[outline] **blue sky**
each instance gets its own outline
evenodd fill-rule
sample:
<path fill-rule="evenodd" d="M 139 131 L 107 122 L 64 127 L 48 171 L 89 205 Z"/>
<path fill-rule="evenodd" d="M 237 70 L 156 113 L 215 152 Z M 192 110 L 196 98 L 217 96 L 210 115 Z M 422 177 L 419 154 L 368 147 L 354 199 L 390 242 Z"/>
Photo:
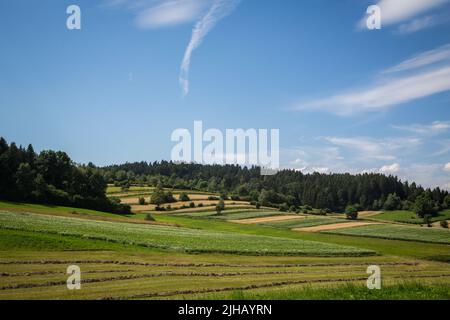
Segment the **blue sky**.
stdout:
<path fill-rule="evenodd" d="M 280 128 L 281 165 L 307 172 L 382 172 L 430 186 L 450 187 L 450 2 L 446 0 L 344 0 L 340 1 L 326 0 L 72 0 L 2 0 L 0 4 L 0 135 L 19 144 L 33 143 L 37 150 L 56 149 L 67 151 L 76 162 L 93 162 L 100 165 L 130 161 L 169 159 L 173 144 L 169 137 L 176 128 L 192 129 L 194 120 L 202 120 L 206 128 Z M 377 3 L 382 10 L 382 29 L 369 31 L 361 26 L 368 6 Z M 82 30 L 68 30 L 66 8 L 73 3 L 82 9 Z"/>

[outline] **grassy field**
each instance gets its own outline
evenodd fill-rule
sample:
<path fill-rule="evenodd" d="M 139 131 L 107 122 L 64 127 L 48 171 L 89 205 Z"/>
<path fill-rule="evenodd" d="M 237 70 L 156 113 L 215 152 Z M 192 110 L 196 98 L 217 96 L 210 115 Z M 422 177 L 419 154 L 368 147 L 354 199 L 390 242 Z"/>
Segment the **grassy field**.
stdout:
<path fill-rule="evenodd" d="M 371 219 L 379 220 L 384 221 L 391 221 L 412 224 L 424 224 L 424 219 L 419 217 L 411 211 L 404 211 L 398 210 L 400 211 L 387 211 L 371 217 Z M 441 212 L 440 212 L 435 216 L 431 218 L 431 222 L 436 222 L 444 220 L 450 220 L 450 210 L 446 210 Z"/>
<path fill-rule="evenodd" d="M 428 298 L 446 298 L 449 293 L 448 284 L 450 284 L 448 276 L 439 263 L 376 256 L 372 257 L 325 258 L 309 257 L 257 257 L 213 254 L 207 255 L 193 255 L 162 252 L 96 251 L 95 255 L 88 251 L 61 252 L 59 247 L 51 251 L 29 251 L 25 250 L 1 251 L 0 266 L 0 299 L 49 299 L 57 297 L 61 299 L 170 299 L 249 298 L 280 298 L 284 299 L 333 298 L 322 292 L 324 285 L 340 288 L 343 284 L 358 284 L 359 298 L 364 299 L 371 299 L 369 291 L 361 285 L 366 277 L 367 264 L 376 264 L 382 268 L 385 283 L 398 283 L 413 279 L 420 280 L 423 286 L 434 287 L 434 295 Z M 77 264 L 82 271 L 82 290 L 69 291 L 65 286 L 66 276 L 65 271 L 69 264 Z M 398 298 L 403 298 L 411 294 L 410 290 L 397 290 Z M 313 288 L 317 290 L 315 296 L 308 296 L 300 293 Z"/>
<path fill-rule="evenodd" d="M 316 242 L 268 237 L 264 236 L 238 235 L 232 233 L 153 225 L 144 225 L 125 223 L 85 220 L 55 216 L 53 217 L 24 213 L 0 212 L 0 228 L 4 229 L 29 231 L 82 237 L 92 239 L 123 243 L 134 244 L 141 246 L 188 252 L 223 252 L 241 254 L 254 254 L 258 255 L 269 254 L 275 255 L 279 254 L 294 255 L 322 255 L 326 256 L 341 255 L 361 255 L 374 254 L 369 251 L 360 249 Z"/>
<path fill-rule="evenodd" d="M 204 212 L 199 208 L 186 212 L 162 212 L 153 215 L 157 222 L 146 222 L 144 213 L 120 216 L 89 210 L 61 207 L 0 202 L 0 299 L 268 299 L 448 299 L 450 295 L 450 253 L 446 230 L 387 224 L 384 233 L 404 240 L 383 239 L 380 234 L 341 234 L 296 232 L 289 229 L 341 222 L 337 217 L 308 216 L 303 219 L 245 225 L 227 221 L 286 214 L 262 209 L 228 209 L 219 217 L 211 210 Z M 382 271 L 383 290 L 370 291 L 365 286 L 368 265 L 379 265 Z M 72 264 L 80 266 L 82 273 L 82 290 L 69 291 L 66 287 L 66 267 Z M 339 230 L 353 233 L 366 226 Z"/>
<path fill-rule="evenodd" d="M 450 230 L 429 228 L 425 227 L 417 227 L 386 224 L 376 225 L 364 226 L 352 228 L 348 228 L 330 231 L 324 231 L 325 233 L 329 233 L 360 236 L 388 239 L 401 240 L 416 241 L 436 243 L 450 244 Z"/>
<path fill-rule="evenodd" d="M 262 291 L 260 290 L 239 291 L 215 294 L 205 294 L 196 296 L 198 299 L 215 300 L 219 299 L 224 300 L 322 300 L 419 300 L 450 299 L 450 291 L 447 284 L 437 283 L 432 283 L 424 284 L 423 282 L 407 281 L 396 284 L 389 284 L 384 286 L 382 290 L 367 290 L 367 287 L 361 282 L 354 282 L 342 284 L 337 284 L 320 287 L 308 285 L 302 287 L 287 289 L 286 288 Z"/>

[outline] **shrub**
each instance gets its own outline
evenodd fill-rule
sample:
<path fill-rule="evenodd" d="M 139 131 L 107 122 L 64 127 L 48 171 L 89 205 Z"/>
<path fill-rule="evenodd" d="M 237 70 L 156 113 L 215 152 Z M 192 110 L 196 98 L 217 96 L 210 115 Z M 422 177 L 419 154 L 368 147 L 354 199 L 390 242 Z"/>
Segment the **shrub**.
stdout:
<path fill-rule="evenodd" d="M 219 198 L 215 196 L 210 196 L 209 195 L 208 200 L 212 201 L 219 200 Z"/>
<path fill-rule="evenodd" d="M 416 200 L 414 204 L 414 211 L 416 215 L 423 218 L 427 215 L 433 215 L 437 213 L 433 201 L 428 193 L 424 193 L 416 198 Z"/>
<path fill-rule="evenodd" d="M 167 211 L 171 211 L 172 209 L 171 205 L 167 205 L 166 208 Z"/>
<path fill-rule="evenodd" d="M 223 200 L 229 200 L 229 198 L 227 194 L 225 193 L 221 193 L 220 195 L 220 199 Z"/>
<path fill-rule="evenodd" d="M 219 216 L 221 214 L 224 209 L 225 211 L 225 204 L 223 200 L 220 200 L 218 204 L 216 206 L 216 212 Z"/>
<path fill-rule="evenodd" d="M 425 224 L 429 227 L 431 227 L 432 218 L 431 214 L 425 214 L 423 217 L 424 224 Z"/>
<path fill-rule="evenodd" d="M 358 216 L 358 210 L 354 207 L 356 206 L 350 206 L 350 205 L 346 207 L 345 212 L 347 219 L 352 220 L 356 220 Z"/>
<path fill-rule="evenodd" d="M 189 207 L 191 208 L 195 208 L 195 203 L 194 202 L 190 202 Z"/>
<path fill-rule="evenodd" d="M 185 193 L 181 193 L 179 196 L 179 201 L 181 201 L 185 202 L 190 201 L 190 200 L 189 196 Z"/>
<path fill-rule="evenodd" d="M 279 207 L 279 211 L 283 212 L 287 212 L 289 209 L 288 205 L 285 203 L 281 204 Z"/>
<path fill-rule="evenodd" d="M 443 228 L 447 229 L 449 228 L 448 223 L 446 220 L 442 220 L 441 222 L 440 220 L 440 226 Z"/>
<path fill-rule="evenodd" d="M 261 205 L 259 202 L 256 202 L 255 205 L 256 209 L 260 209 Z"/>
<path fill-rule="evenodd" d="M 204 206 L 203 203 L 199 203 L 197 206 L 197 207 L 202 208 Z"/>
<path fill-rule="evenodd" d="M 139 205 L 145 205 L 146 203 L 145 198 L 144 197 L 140 197 L 139 200 Z"/>
<path fill-rule="evenodd" d="M 293 205 L 289 208 L 289 212 L 295 212 L 296 211 L 296 207 Z"/>

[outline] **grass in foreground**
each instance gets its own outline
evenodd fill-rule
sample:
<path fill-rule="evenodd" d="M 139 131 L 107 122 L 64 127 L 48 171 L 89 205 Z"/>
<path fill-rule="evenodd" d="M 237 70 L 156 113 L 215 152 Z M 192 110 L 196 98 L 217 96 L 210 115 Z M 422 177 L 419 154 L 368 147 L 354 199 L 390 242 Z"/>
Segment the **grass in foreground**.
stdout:
<path fill-rule="evenodd" d="M 112 242 L 176 251 L 181 251 L 195 253 L 206 253 L 210 252 L 263 255 L 293 255 L 340 256 L 373 255 L 373 251 L 351 247 L 292 239 L 238 234 L 226 232 L 202 230 L 155 225 L 145 225 L 114 222 L 85 220 L 54 216 L 47 216 L 25 213 L 0 212 L 0 229 L 31 231 L 45 233 L 71 236 L 97 240 L 104 240 Z"/>
<path fill-rule="evenodd" d="M 210 294 L 196 297 L 200 299 L 243 300 L 446 300 L 450 299 L 450 286 L 447 284 L 434 284 L 432 285 L 415 282 L 405 282 L 383 287 L 379 290 L 370 290 L 363 284 L 358 284 L 350 283 L 328 287 L 319 288 L 311 286 L 307 286 L 298 288 L 281 289 L 273 290 L 266 292 L 250 291 L 238 291 L 220 294 Z"/>

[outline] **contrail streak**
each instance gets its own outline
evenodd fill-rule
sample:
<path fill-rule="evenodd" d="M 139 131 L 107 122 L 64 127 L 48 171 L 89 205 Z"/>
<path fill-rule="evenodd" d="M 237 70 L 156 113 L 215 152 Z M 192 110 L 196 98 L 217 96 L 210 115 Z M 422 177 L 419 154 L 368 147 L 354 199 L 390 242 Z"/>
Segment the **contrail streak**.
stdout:
<path fill-rule="evenodd" d="M 240 0 L 213 0 L 213 3 L 207 13 L 198 21 L 193 29 L 191 38 L 185 52 L 181 67 L 179 79 L 183 94 L 185 97 L 189 92 L 189 72 L 192 55 L 194 50 L 201 45 L 202 41 L 218 22 L 232 12 L 240 2 Z"/>

